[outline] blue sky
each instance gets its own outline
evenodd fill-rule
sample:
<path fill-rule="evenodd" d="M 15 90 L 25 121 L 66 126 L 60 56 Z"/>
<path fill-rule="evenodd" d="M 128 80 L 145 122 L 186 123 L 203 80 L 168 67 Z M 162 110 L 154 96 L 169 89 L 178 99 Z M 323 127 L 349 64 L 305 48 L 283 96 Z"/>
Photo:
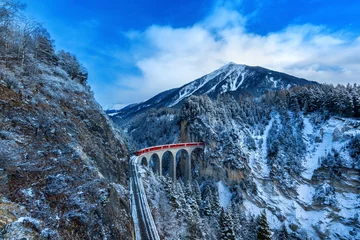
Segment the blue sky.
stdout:
<path fill-rule="evenodd" d="M 99 102 L 105 109 L 115 103 L 126 104 L 143 101 L 164 90 L 180 86 L 214 70 L 231 61 L 241 64 L 262 66 L 312 80 L 329 83 L 360 83 L 360 0 L 275 0 L 271 1 L 259 0 L 236 0 L 232 1 L 210 0 L 186 0 L 178 1 L 160 0 L 156 1 L 136 0 L 131 1 L 113 0 L 59 0 L 55 1 L 45 0 L 26 0 L 28 14 L 33 16 L 46 27 L 52 36 L 58 49 L 64 49 L 75 54 L 89 71 L 89 82 Z"/>

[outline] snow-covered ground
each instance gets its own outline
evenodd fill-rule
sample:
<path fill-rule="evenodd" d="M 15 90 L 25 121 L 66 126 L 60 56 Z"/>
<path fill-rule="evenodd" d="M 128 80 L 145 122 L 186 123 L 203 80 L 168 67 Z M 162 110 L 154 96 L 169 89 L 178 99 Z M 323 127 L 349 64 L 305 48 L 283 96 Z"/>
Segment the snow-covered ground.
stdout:
<path fill-rule="evenodd" d="M 296 184 L 297 197 L 293 199 L 286 197 L 273 185 L 267 183 L 269 169 L 266 162 L 267 148 L 266 141 L 269 132 L 275 120 L 280 123 L 279 116 L 273 114 L 271 119 L 265 128 L 264 134 L 259 136 L 255 135 L 253 137 L 258 140 L 262 139 L 262 143 L 260 151 L 254 151 L 250 153 L 249 163 L 255 177 L 253 180 L 257 187 L 257 195 L 245 200 L 243 204 L 248 214 L 258 215 L 265 209 L 260 207 L 258 202 L 265 202 L 268 222 L 272 229 L 279 229 L 283 223 L 280 221 L 278 216 L 284 216 L 286 225 L 296 226 L 310 239 L 319 239 L 319 233 L 330 236 L 330 239 L 337 239 L 341 236 L 345 236 L 348 239 L 359 239 L 360 233 L 348 222 L 355 221 L 359 221 L 360 195 L 355 193 L 335 192 L 333 199 L 336 205 L 337 212 L 331 206 L 313 207 L 313 198 L 316 191 L 315 187 L 309 184 L 305 181 Z M 311 181 L 314 171 L 320 167 L 318 159 L 328 153 L 333 149 L 340 151 L 348 142 L 350 137 L 360 133 L 360 130 L 356 127 L 359 123 L 354 123 L 353 120 L 333 117 L 321 124 L 316 125 L 310 121 L 310 116 L 305 116 L 304 121 L 303 138 L 307 147 L 304 165 L 305 171 L 302 175 L 302 177 Z M 346 161 L 350 157 L 343 153 L 342 156 Z"/>
<path fill-rule="evenodd" d="M 219 198 L 220 206 L 224 208 L 224 209 L 228 209 L 227 208 L 231 200 L 232 196 L 231 191 L 230 193 L 229 187 L 225 185 L 222 181 L 220 181 L 216 183 L 216 184 L 218 188 Z"/>
<path fill-rule="evenodd" d="M 259 135 L 252 136 L 254 139 L 261 140 L 262 143 L 261 148 L 261 152 L 255 151 L 250 152 L 250 167 L 255 170 L 254 174 L 259 177 L 266 178 L 268 178 L 270 174 L 270 170 L 267 163 L 267 155 L 268 151 L 267 144 L 267 140 L 269 133 L 269 132 L 272 127 L 275 120 L 279 123 L 280 123 L 280 116 L 278 113 L 274 113 L 271 118 L 269 122 L 265 128 L 263 135 Z M 258 171 L 256 171 L 257 168 Z"/>
<path fill-rule="evenodd" d="M 339 150 L 348 143 L 349 139 L 350 138 L 346 138 L 346 135 L 354 135 L 360 133 L 360 130 L 353 129 L 348 126 L 352 122 L 341 118 L 332 117 L 321 126 L 316 128 L 310 121 L 309 117 L 304 117 L 303 120 L 305 126 L 303 132 L 303 137 L 307 144 L 307 154 L 305 158 L 306 160 L 303 164 L 306 170 L 303 172 L 302 176 L 307 179 L 311 179 L 315 170 L 319 167 L 319 158 L 327 155 L 332 149 Z M 345 138 L 343 137 L 336 139 L 336 135 L 335 131 L 340 131 Z M 319 139 L 316 141 L 315 139 Z"/>

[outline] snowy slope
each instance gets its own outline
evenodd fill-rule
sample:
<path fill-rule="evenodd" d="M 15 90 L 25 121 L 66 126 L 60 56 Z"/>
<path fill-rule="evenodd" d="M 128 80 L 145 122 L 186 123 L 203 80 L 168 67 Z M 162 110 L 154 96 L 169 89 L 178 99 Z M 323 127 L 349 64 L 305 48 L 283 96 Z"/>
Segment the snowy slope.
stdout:
<path fill-rule="evenodd" d="M 359 193 L 356 189 L 356 186 L 352 186 L 352 191 L 344 192 L 344 189 L 335 187 L 334 194 L 326 201 L 326 189 L 334 189 L 330 179 L 321 181 L 317 181 L 311 180 L 316 170 L 320 169 L 319 158 L 324 156 L 329 153 L 334 149 L 340 152 L 341 156 L 345 159 L 345 163 L 351 161 L 344 147 L 353 136 L 360 134 L 360 130 L 353 127 L 354 123 L 359 121 L 350 119 L 333 117 L 320 125 L 311 123 L 309 116 L 304 116 L 304 126 L 303 135 L 307 150 L 305 160 L 303 165 L 305 169 L 302 175 L 303 179 L 297 179 L 295 188 L 297 197 L 292 199 L 285 195 L 275 186 L 268 180 L 268 167 L 266 163 L 266 155 L 267 149 L 265 140 L 260 148 L 259 153 L 251 152 L 251 155 L 257 156 L 250 161 L 250 166 L 255 177 L 253 180 L 257 187 L 257 197 L 251 196 L 244 201 L 244 207 L 250 213 L 259 214 L 265 206 L 259 206 L 258 201 L 252 201 L 257 198 L 266 203 L 266 209 L 272 209 L 271 211 L 267 210 L 267 215 L 270 227 L 273 229 L 280 229 L 282 222 L 278 216 L 284 216 L 287 225 L 292 226 L 300 229 L 299 233 L 312 239 L 316 239 L 327 236 L 331 239 L 337 239 L 341 236 L 345 239 L 358 239 L 360 235 L 359 229 L 356 230 L 350 222 L 354 219 L 359 219 L 360 197 Z M 273 123 L 275 118 L 280 118 L 276 115 L 271 118 L 265 129 L 264 134 L 258 138 L 266 139 L 270 128 Z M 313 202 L 316 194 L 320 195 L 325 198 L 324 205 L 319 205 Z M 340 136 L 334 136 L 334 132 L 336 133 L 338 128 L 340 131 Z M 346 178 L 356 178 L 356 172 L 355 175 L 347 175 Z"/>
<path fill-rule="evenodd" d="M 133 104 L 120 110 L 112 110 L 106 112 L 116 119 L 124 119 L 145 111 L 152 108 L 169 107 L 177 107 L 188 97 L 192 95 L 200 95 L 205 94 L 215 99 L 219 94 L 228 93 L 235 95 L 238 95 L 244 93 L 250 93 L 254 95 L 259 95 L 268 90 L 272 90 L 287 89 L 294 86 L 316 84 L 316 82 L 310 81 L 260 67 L 254 67 L 232 63 L 232 62 L 214 71 L 179 88 L 172 89 L 161 93 L 146 101 L 138 104 Z"/>

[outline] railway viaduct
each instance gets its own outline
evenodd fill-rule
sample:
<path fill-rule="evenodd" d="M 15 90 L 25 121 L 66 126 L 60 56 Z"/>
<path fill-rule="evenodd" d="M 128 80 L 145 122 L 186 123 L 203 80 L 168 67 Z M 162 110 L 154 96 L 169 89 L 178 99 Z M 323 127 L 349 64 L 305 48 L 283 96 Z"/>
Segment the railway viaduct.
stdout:
<path fill-rule="evenodd" d="M 176 182 L 176 165 L 177 167 L 176 156 L 180 153 L 178 152 L 182 153 L 186 152 L 188 156 L 185 160 L 185 171 L 184 175 L 185 181 L 191 181 L 191 157 L 195 149 L 204 149 L 205 147 L 204 142 L 192 142 L 188 143 L 182 143 L 163 145 L 150 147 L 139 150 L 136 154 L 138 157 L 138 163 L 149 167 L 153 163 L 155 172 L 162 176 L 163 157 L 166 153 L 170 153 L 170 159 L 169 174 L 173 181 Z M 155 157 L 159 160 L 154 161 Z"/>

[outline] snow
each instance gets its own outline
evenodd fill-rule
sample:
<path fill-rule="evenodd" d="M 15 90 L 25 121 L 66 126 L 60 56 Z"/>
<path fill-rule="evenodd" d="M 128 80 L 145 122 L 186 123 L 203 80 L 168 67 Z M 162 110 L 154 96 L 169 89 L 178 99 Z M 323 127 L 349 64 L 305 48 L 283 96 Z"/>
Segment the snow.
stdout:
<path fill-rule="evenodd" d="M 266 78 L 270 83 L 271 81 L 275 89 L 276 87 L 277 89 L 278 83 L 279 82 L 281 81 L 281 79 L 275 80 L 273 79 L 275 78 L 271 77 L 269 78 L 267 75 Z"/>
<path fill-rule="evenodd" d="M 299 194 L 298 199 L 308 204 L 311 204 L 312 202 L 312 196 L 314 195 L 315 191 L 316 190 L 312 187 L 306 184 L 302 184 L 298 186 L 297 190 L 298 194 Z"/>
<path fill-rule="evenodd" d="M 242 75 L 241 76 L 242 78 L 237 88 L 239 88 L 241 86 L 245 79 L 245 72 L 244 72 L 240 74 Z"/>
<path fill-rule="evenodd" d="M 168 105 L 168 107 L 172 107 L 174 106 L 181 101 L 195 92 L 206 84 L 206 83 L 222 73 L 223 71 L 221 68 L 203 77 L 196 81 L 192 82 L 191 83 L 180 90 L 179 95 L 175 101 Z M 200 83 L 198 87 L 194 86 L 199 82 L 200 80 Z"/>
<path fill-rule="evenodd" d="M 303 129 L 304 139 L 308 142 L 309 142 L 313 133 L 314 130 L 312 124 L 310 122 L 309 118 L 305 117 L 303 118 L 304 126 L 304 131 Z"/>
<path fill-rule="evenodd" d="M 309 147 L 307 150 L 306 160 L 303 165 L 307 169 L 303 172 L 302 176 L 307 179 L 311 179 L 315 170 L 319 167 L 319 158 L 324 156 L 328 153 L 333 149 L 338 150 L 348 142 L 346 140 L 334 141 L 333 137 L 335 128 L 344 129 L 346 122 L 342 119 L 333 117 L 316 129 L 314 127 L 310 121 L 309 117 L 303 117 L 303 121 L 305 126 L 303 132 L 303 137 Z M 321 142 L 315 142 L 315 137 L 320 138 Z"/>
<path fill-rule="evenodd" d="M 254 175 L 259 178 L 269 178 L 270 172 L 270 170 L 267 163 L 267 140 L 269 132 L 272 126 L 275 119 L 276 119 L 279 124 L 280 122 L 280 117 L 279 113 L 273 113 L 269 122 L 265 128 L 263 135 L 252 135 L 253 138 L 257 140 L 261 140 L 262 142 L 261 146 L 259 146 L 260 151 L 250 151 L 249 154 L 249 160 L 250 166 Z"/>
<path fill-rule="evenodd" d="M 25 196 L 26 197 L 34 197 L 34 194 L 32 188 L 29 188 L 25 189 L 21 190 L 21 191 Z"/>
<path fill-rule="evenodd" d="M 218 189 L 219 197 L 220 206 L 224 208 L 224 209 L 228 209 L 227 208 L 231 200 L 232 196 L 232 195 L 228 187 L 221 181 L 217 182 L 216 181 L 216 185 Z"/>
<path fill-rule="evenodd" d="M 14 223 L 23 223 L 24 221 L 33 223 L 33 224 L 39 228 L 40 224 L 39 220 L 35 219 L 36 218 L 26 217 L 21 217 L 17 219 Z"/>
<path fill-rule="evenodd" d="M 125 198 L 128 192 L 125 187 L 120 184 L 112 183 L 111 184 L 114 188 L 119 196 L 123 197 Z M 104 191 L 102 192 L 106 192 L 104 188 L 104 190 L 102 189 L 100 189 Z"/>
<path fill-rule="evenodd" d="M 339 213 L 337 213 L 341 216 L 345 218 L 352 218 L 356 217 L 356 214 L 358 214 L 357 217 L 358 219 L 360 217 L 358 211 L 354 211 L 354 209 L 358 209 L 360 206 L 360 195 L 352 193 L 342 193 L 336 192 L 335 195 L 338 205 L 339 208 L 341 209 Z"/>
<path fill-rule="evenodd" d="M 264 177 L 268 177 L 270 173 L 270 170 L 267 163 L 267 155 L 268 151 L 267 146 L 267 140 L 269 132 L 272 126 L 275 119 L 276 119 L 279 124 L 280 122 L 280 117 L 279 113 L 275 113 L 277 114 L 272 114 L 272 117 L 265 129 L 264 134 L 264 135 L 259 138 L 261 138 L 263 139 L 262 146 L 261 167 L 262 170 L 261 175 Z"/>
<path fill-rule="evenodd" d="M 296 188 L 298 195 L 296 199 L 292 200 L 285 197 L 279 192 L 275 186 L 271 187 L 266 180 L 266 157 L 267 150 L 266 141 L 269 132 L 274 120 L 279 117 L 273 114 L 262 136 L 252 136 L 256 139 L 263 139 L 261 151 L 259 155 L 255 151 L 250 153 L 250 165 L 255 176 L 253 180 L 257 187 L 257 194 L 248 196 L 244 202 L 244 206 L 247 212 L 257 215 L 263 210 L 258 203 L 266 203 L 268 223 L 272 229 L 279 228 L 283 223 L 279 222 L 277 215 L 286 216 L 285 224 L 296 224 L 304 237 L 311 239 L 319 239 L 319 232 L 323 234 L 329 234 L 330 239 L 338 239 L 340 232 L 340 236 L 348 236 L 348 239 L 358 239 L 360 235 L 352 225 L 346 222 L 359 220 L 359 214 L 360 200 L 360 196 L 355 193 L 341 192 L 335 191 L 336 207 L 340 210 L 335 212 L 329 207 L 325 206 L 315 210 L 311 206 L 313 203 L 313 196 L 315 193 L 315 188 L 306 183 L 298 183 Z M 345 136 L 353 136 L 358 133 L 358 129 L 350 125 L 357 126 L 356 124 L 352 124 L 349 119 L 345 120 L 340 118 L 331 118 L 322 124 L 317 125 L 310 123 L 310 116 L 303 118 L 304 122 L 303 138 L 308 148 L 305 159 L 309 159 L 303 164 L 307 171 L 302 175 L 310 180 L 314 170 L 319 167 L 318 158 L 324 155 L 333 148 L 339 150 L 347 143 L 350 138 Z M 337 129 L 341 130 L 342 136 L 334 142 L 334 130 Z M 315 142 L 316 136 L 321 136 L 321 142 Z M 353 235 L 349 235 L 351 231 Z M 257 159 L 262 159 L 262 162 Z"/>
<path fill-rule="evenodd" d="M 223 82 L 223 81 L 228 79 L 230 77 L 231 82 L 230 83 L 230 91 L 233 91 L 237 89 L 242 83 L 244 79 L 244 75 L 242 75 L 242 79 L 240 83 L 241 84 L 235 85 L 239 77 L 245 68 L 245 65 L 236 64 L 232 63 L 229 63 L 221 68 L 207 75 L 206 75 L 199 79 L 182 88 L 179 93 L 175 101 L 174 101 L 167 106 L 171 108 L 187 97 L 191 95 L 199 89 L 201 88 L 207 83 L 213 79 L 224 73 L 226 73 L 210 90 L 205 93 L 209 93 L 215 90 L 219 83 Z M 228 89 L 224 89 L 225 92 Z M 235 73 L 235 75 L 232 74 Z"/>
<path fill-rule="evenodd" d="M 245 65 L 240 65 L 236 64 L 232 65 L 227 69 L 223 69 L 229 72 L 223 77 L 210 89 L 206 92 L 206 94 L 210 93 L 216 90 L 217 86 L 225 80 L 228 84 L 229 82 L 229 86 L 225 85 L 222 86 L 222 90 L 221 93 L 223 93 L 229 91 L 234 91 L 238 89 L 241 85 L 243 82 L 245 78 L 245 74 L 244 69 L 245 69 Z M 241 74 L 242 78 L 242 79 L 239 84 L 236 85 L 236 83 Z"/>
<path fill-rule="evenodd" d="M 232 78 L 229 80 L 233 80 L 230 83 L 230 87 L 229 91 L 236 91 L 243 82 L 245 77 L 245 73 L 243 72 L 245 68 L 245 66 L 242 66 L 242 68 L 238 68 L 234 71 L 236 74 L 234 78 L 232 73 Z M 242 78 L 239 84 L 236 84 L 241 74 Z"/>
<path fill-rule="evenodd" d="M 248 212 L 256 216 L 260 215 L 262 211 L 262 209 L 255 205 L 255 204 L 248 200 L 244 200 L 243 205 L 247 211 Z"/>

